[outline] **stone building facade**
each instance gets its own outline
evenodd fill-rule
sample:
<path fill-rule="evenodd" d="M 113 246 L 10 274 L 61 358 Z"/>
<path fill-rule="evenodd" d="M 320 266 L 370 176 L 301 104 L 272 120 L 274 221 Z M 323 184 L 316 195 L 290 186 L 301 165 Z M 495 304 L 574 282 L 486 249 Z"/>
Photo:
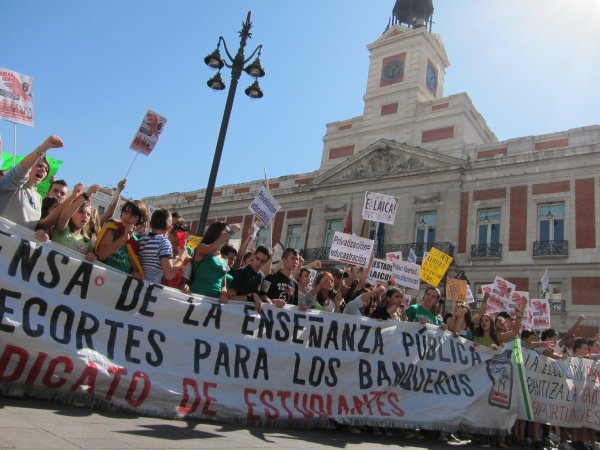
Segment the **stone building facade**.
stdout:
<path fill-rule="evenodd" d="M 414 249 L 419 257 L 433 246 L 455 257 L 448 275 L 466 277 L 475 291 L 498 275 L 516 284 L 518 290 L 529 291 L 531 298 L 540 298 L 540 279 L 547 269 L 551 280 L 552 326 L 565 331 L 581 313 L 587 317 L 579 334 L 590 335 L 598 332 L 600 321 L 600 267 L 596 215 L 599 208 L 600 126 L 590 126 L 546 135 L 517 138 L 499 142 L 465 92 L 444 97 L 444 76 L 449 64 L 441 37 L 422 28 L 414 29 L 395 24 L 370 46 L 370 62 L 363 115 L 327 124 L 320 167 L 314 172 L 290 175 L 268 180 L 271 192 L 282 206 L 270 230 L 260 230 L 259 243 L 271 241 L 300 249 L 307 260 L 326 260 L 333 233 L 342 230 L 351 211 L 353 233 L 360 234 L 363 223 L 361 214 L 366 190 L 399 197 L 399 211 L 394 225 L 386 225 L 378 237 L 375 228 L 368 231 L 378 242 L 378 252 Z M 215 188 L 208 224 L 215 220 L 242 223 L 245 230 L 254 222 L 248 208 L 263 183 L 263 179 Z M 179 211 L 185 218 L 199 217 L 205 190 L 144 198 L 151 205 Z M 190 222 L 193 231 L 198 221 Z"/>

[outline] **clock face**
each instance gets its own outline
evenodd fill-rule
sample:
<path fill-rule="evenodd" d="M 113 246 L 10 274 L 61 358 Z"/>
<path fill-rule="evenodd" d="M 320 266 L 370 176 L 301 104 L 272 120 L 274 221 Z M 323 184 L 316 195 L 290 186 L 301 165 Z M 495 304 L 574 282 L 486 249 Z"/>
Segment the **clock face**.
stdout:
<path fill-rule="evenodd" d="M 404 71 L 404 61 L 400 60 L 393 60 L 388 62 L 383 69 L 382 74 L 382 79 L 385 81 L 391 81 L 395 80 L 403 75 Z"/>
<path fill-rule="evenodd" d="M 426 81 L 427 85 L 430 90 L 435 91 L 437 87 L 437 75 L 435 69 L 430 65 L 427 66 L 426 77 Z"/>

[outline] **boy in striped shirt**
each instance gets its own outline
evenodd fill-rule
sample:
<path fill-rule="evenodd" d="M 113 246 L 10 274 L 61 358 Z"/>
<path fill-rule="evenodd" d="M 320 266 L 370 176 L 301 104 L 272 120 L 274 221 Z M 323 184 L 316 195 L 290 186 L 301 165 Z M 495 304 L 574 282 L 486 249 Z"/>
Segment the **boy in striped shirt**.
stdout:
<path fill-rule="evenodd" d="M 179 249 L 177 257 L 173 259 L 173 255 L 171 243 L 166 236 L 172 227 L 172 217 L 170 212 L 165 209 L 155 210 L 152 215 L 150 223 L 151 227 L 151 232 L 147 235 L 140 238 L 138 242 L 140 250 L 138 256 L 144 272 L 144 278 L 149 281 L 155 283 L 160 284 L 162 280 L 163 276 L 169 280 L 173 278 L 189 256 L 185 248 Z"/>

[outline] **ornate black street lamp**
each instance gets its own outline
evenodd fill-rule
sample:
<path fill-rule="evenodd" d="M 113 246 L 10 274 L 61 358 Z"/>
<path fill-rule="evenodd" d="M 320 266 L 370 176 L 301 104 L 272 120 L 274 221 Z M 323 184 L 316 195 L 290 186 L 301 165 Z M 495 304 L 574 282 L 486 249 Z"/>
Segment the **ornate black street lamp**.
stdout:
<path fill-rule="evenodd" d="M 217 74 L 208 80 L 207 85 L 212 89 L 217 91 L 224 90 L 226 86 L 221 77 L 220 71 L 225 66 L 231 69 L 231 80 L 213 160 L 210 174 L 197 230 L 197 235 L 201 237 L 204 233 L 217 176 L 234 99 L 239 79 L 243 70 L 256 80 L 245 91 L 246 95 L 254 99 L 262 98 L 263 94 L 257 79 L 264 76 L 265 72 L 260 62 L 260 57 L 262 49 L 262 44 L 257 47 L 246 60 L 244 56 L 244 50 L 247 39 L 251 38 L 250 30 L 252 26 L 251 20 L 251 11 L 249 11 L 246 20 L 242 25 L 242 29 L 239 33 L 240 37 L 240 46 L 236 55 L 232 57 L 222 36 L 219 36 L 217 48 L 203 60 L 210 68 L 218 70 Z M 222 42 L 229 61 L 222 59 L 219 49 Z M 250 64 L 246 65 L 258 52 L 256 59 Z"/>

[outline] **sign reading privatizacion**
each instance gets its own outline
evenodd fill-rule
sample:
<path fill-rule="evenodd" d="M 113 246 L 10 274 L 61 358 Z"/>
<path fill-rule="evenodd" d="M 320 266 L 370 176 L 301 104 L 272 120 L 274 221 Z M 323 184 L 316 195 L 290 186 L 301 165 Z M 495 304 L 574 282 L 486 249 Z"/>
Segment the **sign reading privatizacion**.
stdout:
<path fill-rule="evenodd" d="M 0 118 L 16 123 L 33 127 L 34 125 L 34 110 L 33 97 L 34 89 L 33 78 L 8 69 L 0 67 Z"/>
<path fill-rule="evenodd" d="M 516 372 L 510 350 L 495 351 L 483 346 L 475 347 L 434 326 L 403 322 L 382 322 L 367 318 L 313 310 L 301 311 L 295 306 L 265 305 L 258 314 L 252 301 L 221 304 L 215 299 L 192 295 L 141 280 L 103 265 L 86 261 L 83 256 L 55 243 L 37 244 L 33 232 L 0 219 L 0 388 L 4 392 L 25 385 L 35 395 L 66 399 L 83 398 L 99 403 L 105 402 L 139 412 L 167 417 L 221 419 L 285 426 L 293 423 L 306 426 L 325 425 L 331 419 L 357 425 L 412 427 L 483 430 L 506 430 L 516 419 L 518 399 Z"/>
<path fill-rule="evenodd" d="M 270 223 L 280 209 L 281 208 L 279 204 L 270 193 L 268 189 L 263 185 L 255 198 L 248 208 L 251 213 L 264 224 L 267 229 Z"/>
<path fill-rule="evenodd" d="M 421 270 L 420 275 L 421 279 L 432 286 L 437 287 L 451 263 L 453 259 L 452 257 L 435 248 L 431 248 L 421 265 Z"/>
<path fill-rule="evenodd" d="M 164 127 L 167 122 L 166 118 L 150 110 L 148 110 L 133 139 L 130 146 L 130 149 L 147 156 L 151 153 L 159 139 Z"/>
<path fill-rule="evenodd" d="M 335 260 L 365 268 L 367 267 L 374 247 L 374 241 L 369 239 L 336 231 L 333 238 L 328 259 Z"/>
<path fill-rule="evenodd" d="M 370 192 L 365 192 L 365 200 L 362 213 L 362 219 L 391 224 L 394 225 L 398 204 L 398 198 L 393 196 Z"/>

